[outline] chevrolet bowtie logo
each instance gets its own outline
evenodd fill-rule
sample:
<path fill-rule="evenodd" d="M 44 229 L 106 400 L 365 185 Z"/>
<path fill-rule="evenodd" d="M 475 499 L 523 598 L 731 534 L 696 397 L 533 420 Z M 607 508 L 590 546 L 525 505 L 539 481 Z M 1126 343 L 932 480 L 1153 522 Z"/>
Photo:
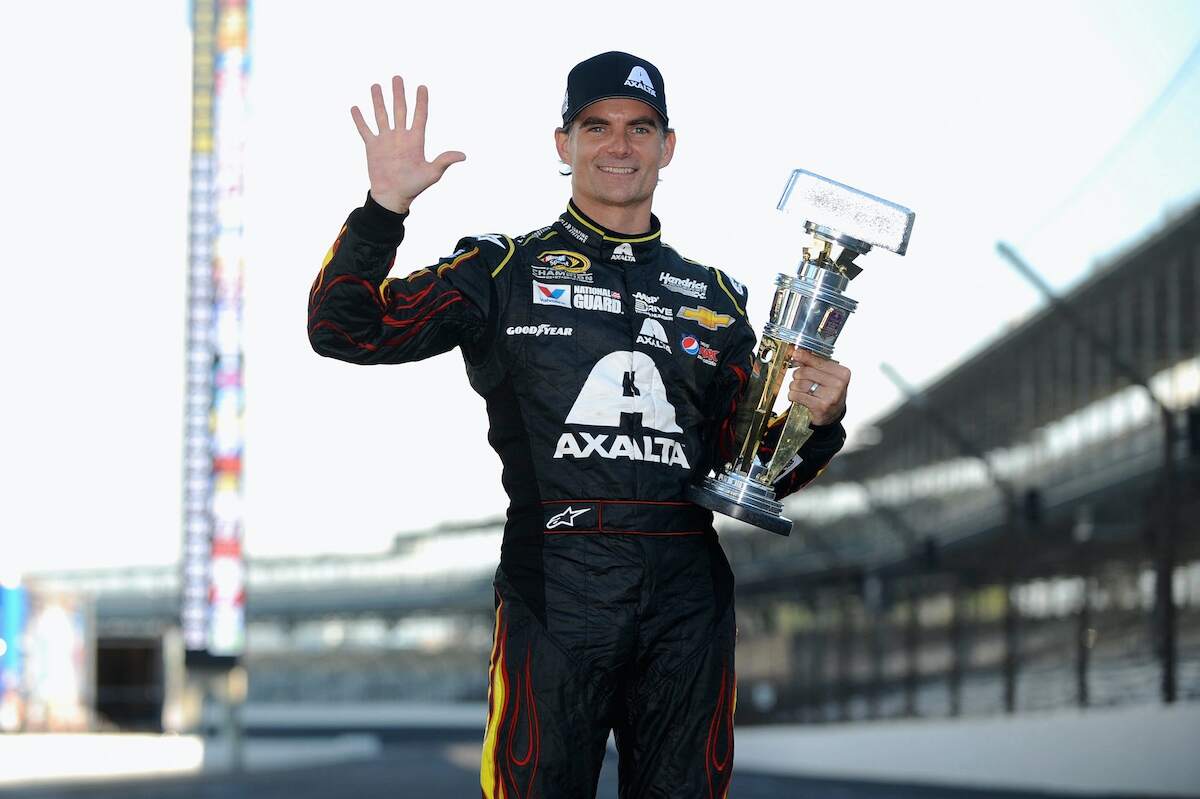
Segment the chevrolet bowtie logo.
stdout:
<path fill-rule="evenodd" d="M 678 317 L 691 320 L 708 330 L 713 331 L 732 325 L 733 317 L 727 314 L 717 313 L 706 307 L 702 306 L 697 308 L 691 307 L 679 308 Z"/>
<path fill-rule="evenodd" d="M 564 526 L 573 527 L 575 518 L 591 510 L 591 508 L 584 508 L 579 510 L 575 510 L 570 506 L 564 510 L 550 518 L 545 529 L 553 529 L 560 526 Z"/>

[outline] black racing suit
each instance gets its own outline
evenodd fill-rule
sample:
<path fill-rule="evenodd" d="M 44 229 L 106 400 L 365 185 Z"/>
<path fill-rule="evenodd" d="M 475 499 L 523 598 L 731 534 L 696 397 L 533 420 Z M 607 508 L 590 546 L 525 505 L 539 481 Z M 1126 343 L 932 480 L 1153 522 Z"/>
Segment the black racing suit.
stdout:
<path fill-rule="evenodd" d="M 686 259 L 661 242 L 658 218 L 644 236 L 614 235 L 583 215 L 573 203 L 554 224 L 515 239 L 493 234 L 462 238 L 452 256 L 400 279 L 387 277 L 403 234 L 403 217 L 368 200 L 350 214 L 311 290 L 308 327 L 311 344 L 319 354 L 357 363 L 409 362 L 461 347 L 471 385 L 487 402 L 489 442 L 499 455 L 510 503 L 496 578 L 496 621 L 481 779 L 484 797 L 593 797 L 608 732 L 613 729 L 620 753 L 621 797 L 724 797 L 731 777 L 735 702 L 733 580 L 707 511 L 685 501 L 685 487 L 731 457 L 733 411 L 754 362 L 755 335 L 745 316 L 746 290 L 721 272 Z M 838 423 L 817 430 L 800 453 L 804 460 L 775 486 L 780 497 L 812 480 L 841 446 L 845 432 Z"/>

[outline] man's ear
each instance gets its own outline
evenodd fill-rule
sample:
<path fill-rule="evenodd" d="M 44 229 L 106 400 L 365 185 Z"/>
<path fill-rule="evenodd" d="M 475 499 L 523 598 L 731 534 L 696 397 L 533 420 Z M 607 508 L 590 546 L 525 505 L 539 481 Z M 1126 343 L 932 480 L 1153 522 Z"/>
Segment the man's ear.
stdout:
<path fill-rule="evenodd" d="M 663 154 L 659 164 L 659 168 L 666 167 L 672 160 L 676 142 L 675 130 L 668 130 L 663 141 Z"/>
<path fill-rule="evenodd" d="M 565 163 L 570 163 L 569 153 L 567 148 L 569 137 L 568 129 L 564 128 L 556 128 L 554 133 L 557 152 L 560 160 Z"/>

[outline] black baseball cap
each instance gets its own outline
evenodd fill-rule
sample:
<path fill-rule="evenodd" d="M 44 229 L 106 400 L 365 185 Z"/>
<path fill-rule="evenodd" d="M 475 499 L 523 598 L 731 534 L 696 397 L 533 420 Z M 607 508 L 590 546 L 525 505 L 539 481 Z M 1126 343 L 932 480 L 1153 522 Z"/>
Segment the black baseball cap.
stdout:
<path fill-rule="evenodd" d="M 664 81 L 658 69 L 647 60 L 620 51 L 610 51 L 590 58 L 578 64 L 569 71 L 562 109 L 564 129 L 588 105 L 601 100 L 613 98 L 631 98 L 645 103 L 657 111 L 665 127 L 668 123 Z"/>

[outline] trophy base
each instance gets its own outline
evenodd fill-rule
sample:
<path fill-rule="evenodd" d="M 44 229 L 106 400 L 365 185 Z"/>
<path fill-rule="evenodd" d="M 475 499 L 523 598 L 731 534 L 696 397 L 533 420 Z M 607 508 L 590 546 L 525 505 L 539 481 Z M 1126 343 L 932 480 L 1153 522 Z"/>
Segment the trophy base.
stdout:
<path fill-rule="evenodd" d="M 725 474 L 718 477 L 708 477 L 699 485 L 688 486 L 686 493 L 688 500 L 704 508 L 737 519 L 753 526 L 780 535 L 789 536 L 793 525 L 792 521 L 781 516 L 782 504 L 775 501 L 773 490 L 739 474 Z"/>

